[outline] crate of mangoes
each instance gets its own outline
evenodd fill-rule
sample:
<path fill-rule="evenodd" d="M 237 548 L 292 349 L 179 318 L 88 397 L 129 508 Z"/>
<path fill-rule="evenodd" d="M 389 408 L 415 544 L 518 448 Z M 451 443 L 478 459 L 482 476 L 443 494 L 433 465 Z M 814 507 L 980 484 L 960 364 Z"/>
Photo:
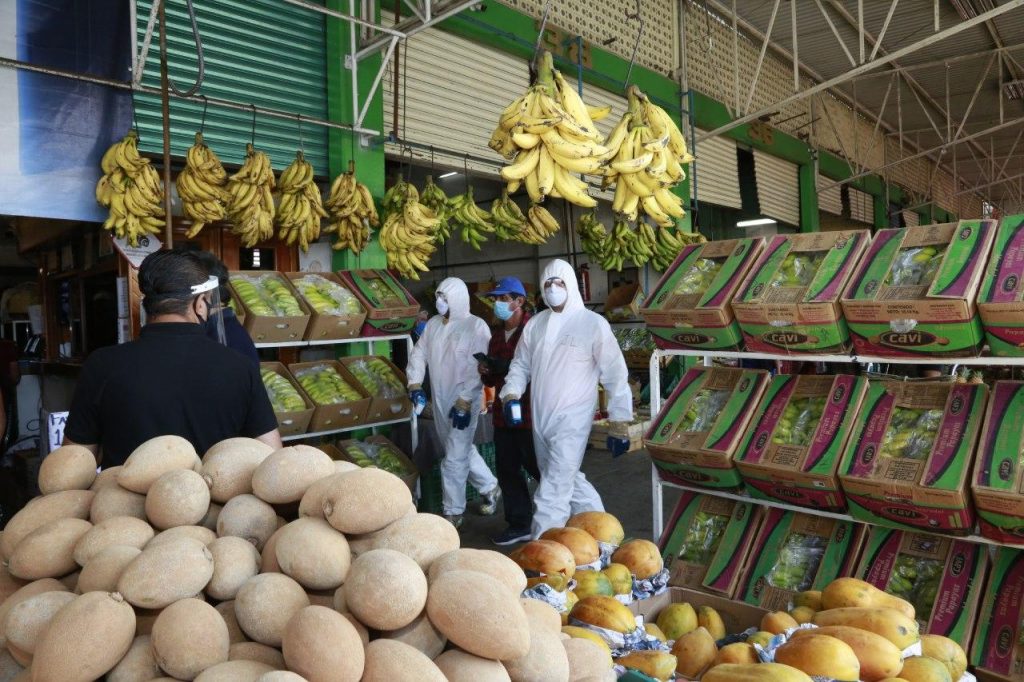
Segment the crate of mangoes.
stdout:
<path fill-rule="evenodd" d="M 229 273 L 229 285 L 232 289 L 233 300 L 240 304 L 244 311 L 243 325 L 255 343 L 285 343 L 303 340 L 311 316 L 309 308 L 294 289 L 289 279 L 280 273 L 269 271 L 237 271 Z"/>
<path fill-rule="evenodd" d="M 363 468 L 378 468 L 393 474 L 402 479 L 414 493 L 418 476 L 418 471 L 414 464 L 394 443 L 384 436 L 375 435 L 362 440 L 344 440 L 337 444 L 338 449 L 342 454 L 343 458 L 354 463 Z"/>
<path fill-rule="evenodd" d="M 367 423 L 371 399 L 359 383 L 342 364 L 334 359 L 290 364 L 288 368 L 306 395 L 315 406 L 315 410 L 308 429 L 313 432 L 340 429 Z"/>
<path fill-rule="evenodd" d="M 367 312 L 361 336 L 377 336 L 409 333 L 413 328 L 420 306 L 413 296 L 389 270 L 352 270 L 338 272 L 340 279 L 357 296 Z"/>
<path fill-rule="evenodd" d="M 405 374 L 388 359 L 380 356 L 353 356 L 342 358 L 340 361 L 371 399 L 369 410 L 369 421 L 376 422 L 397 420 L 410 417 L 413 403 L 409 400 Z"/>
<path fill-rule="evenodd" d="M 347 285 L 334 273 L 299 272 L 286 274 L 294 288 L 311 310 L 311 319 L 306 331 L 305 339 L 315 341 L 322 341 L 352 338 L 360 335 L 366 315 L 366 311 L 362 304 Z"/>
<path fill-rule="evenodd" d="M 278 422 L 278 429 L 282 436 L 301 434 L 307 430 L 315 410 L 315 406 L 305 395 L 293 377 L 284 365 L 278 362 L 265 362 L 260 365 L 261 378 L 266 389 Z"/>

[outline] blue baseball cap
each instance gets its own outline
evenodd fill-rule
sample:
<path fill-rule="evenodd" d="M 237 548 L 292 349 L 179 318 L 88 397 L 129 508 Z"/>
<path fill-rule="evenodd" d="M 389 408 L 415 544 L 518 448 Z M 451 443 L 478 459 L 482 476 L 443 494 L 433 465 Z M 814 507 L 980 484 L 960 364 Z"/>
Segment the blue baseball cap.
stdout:
<path fill-rule="evenodd" d="M 510 276 L 500 279 L 496 288 L 485 295 L 490 296 L 499 296 L 509 294 L 513 294 L 525 297 L 527 295 L 524 286 L 518 278 Z"/>

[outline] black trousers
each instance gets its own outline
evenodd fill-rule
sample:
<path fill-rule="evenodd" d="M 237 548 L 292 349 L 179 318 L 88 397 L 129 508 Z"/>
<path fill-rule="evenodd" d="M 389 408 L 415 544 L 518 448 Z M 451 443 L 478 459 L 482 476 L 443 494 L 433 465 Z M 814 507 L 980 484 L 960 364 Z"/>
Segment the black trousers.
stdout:
<path fill-rule="evenodd" d="M 506 520 L 510 528 L 528 530 L 531 526 L 533 514 L 533 507 L 526 479 L 523 473 L 524 468 L 535 480 L 540 480 L 533 439 L 532 429 L 512 428 L 495 428 L 494 433 L 496 464 L 496 474 L 502 493 Z"/>

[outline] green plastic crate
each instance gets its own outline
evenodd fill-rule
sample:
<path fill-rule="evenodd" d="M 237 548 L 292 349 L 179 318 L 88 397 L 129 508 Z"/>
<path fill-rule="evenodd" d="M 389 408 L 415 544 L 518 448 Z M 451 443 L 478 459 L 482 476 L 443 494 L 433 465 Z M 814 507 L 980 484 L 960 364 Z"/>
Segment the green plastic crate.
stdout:
<path fill-rule="evenodd" d="M 439 514 L 443 513 L 440 463 L 436 462 L 430 471 L 420 476 L 420 497 L 418 506 L 419 512 Z M 495 447 L 493 442 L 476 445 L 478 451 L 492 473 L 496 473 L 495 462 Z M 466 492 L 467 503 L 473 502 L 479 498 L 479 493 L 467 483 Z"/>

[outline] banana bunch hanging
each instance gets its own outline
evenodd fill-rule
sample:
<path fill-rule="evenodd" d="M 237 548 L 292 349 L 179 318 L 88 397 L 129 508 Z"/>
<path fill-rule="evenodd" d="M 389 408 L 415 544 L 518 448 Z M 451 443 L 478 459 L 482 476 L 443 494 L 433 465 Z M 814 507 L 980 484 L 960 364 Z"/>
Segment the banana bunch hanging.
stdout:
<path fill-rule="evenodd" d="M 576 228 L 583 250 L 592 261 L 599 264 L 604 264 L 610 262 L 612 245 L 611 239 L 604 224 L 599 221 L 595 213 L 591 212 L 581 215 L 577 221 Z"/>
<path fill-rule="evenodd" d="M 435 184 L 432 175 L 428 175 L 423 189 L 420 195 L 420 202 L 434 212 L 439 221 L 436 237 L 438 245 L 443 243 L 451 236 L 451 207 L 449 198 L 443 190 Z"/>
<path fill-rule="evenodd" d="M 387 255 L 389 267 L 397 271 L 403 276 L 415 280 L 419 280 L 419 273 L 430 270 L 426 264 L 436 249 L 437 232 L 440 221 L 434 211 L 419 202 L 419 194 L 414 187 L 400 178 L 397 184 L 388 190 L 384 198 L 385 218 L 379 233 L 380 242 Z"/>
<path fill-rule="evenodd" d="M 683 166 L 694 160 L 687 150 L 685 139 L 673 120 L 662 108 L 654 104 L 636 86 L 630 86 L 627 93 L 629 109 L 616 128 L 617 133 L 624 127 L 628 132 L 609 165 L 604 180 L 605 186 L 616 183 L 613 210 L 630 221 L 636 221 L 641 211 L 662 226 L 673 226 L 676 220 L 685 216 L 682 198 L 673 193 L 670 189 L 686 178 Z"/>
<path fill-rule="evenodd" d="M 222 220 L 227 217 L 227 203 L 229 195 L 226 189 L 227 174 L 220 160 L 212 149 L 204 143 L 202 132 L 196 132 L 194 142 L 187 152 L 185 168 L 176 177 L 176 188 L 181 199 L 183 212 L 193 223 L 185 235 L 190 239 L 199 234 L 206 224 Z"/>
<path fill-rule="evenodd" d="M 494 233 L 496 229 L 491 214 L 478 206 L 474 197 L 472 185 L 465 193 L 454 198 L 449 202 L 450 218 L 453 229 L 460 231 L 462 240 L 479 251 L 482 243 L 487 241 L 486 234 Z"/>
<path fill-rule="evenodd" d="M 309 244 L 319 239 L 321 227 L 321 219 L 329 216 L 324 209 L 319 188 L 314 181 L 314 170 L 311 164 L 305 160 L 303 152 L 300 150 L 291 164 L 280 175 L 278 185 L 281 197 L 276 216 L 279 227 L 278 238 L 289 245 L 298 242 L 304 252 L 308 252 Z"/>
<path fill-rule="evenodd" d="M 657 242 L 650 262 L 656 270 L 663 272 L 669 268 L 684 246 L 690 244 L 703 243 L 707 240 L 699 233 L 674 233 L 668 228 L 658 228 L 657 233 Z"/>
<path fill-rule="evenodd" d="M 624 130 L 606 142 L 594 123 L 595 117 L 605 117 L 610 109 L 593 109 L 586 106 L 578 94 L 553 67 L 551 54 L 545 51 L 539 63 L 537 79 L 524 95 L 512 102 L 502 113 L 489 143 L 490 147 L 513 162 L 500 170 L 509 192 L 513 193 L 524 184 L 532 201 L 538 203 L 549 197 L 562 198 L 581 207 L 596 207 L 596 200 L 589 195 L 589 185 L 573 174 L 603 175 L 607 164 L 618 152 L 618 145 L 625 137 Z"/>
<path fill-rule="evenodd" d="M 528 217 L 509 196 L 506 189 L 499 198 L 495 199 L 491 206 L 490 213 L 495 230 L 495 235 L 502 241 L 519 241 L 530 244 L 537 243 L 543 243 L 543 239 L 539 242 L 535 242 L 536 236 L 531 234 Z"/>
<path fill-rule="evenodd" d="M 247 247 L 253 247 L 258 243 L 272 239 L 274 234 L 275 206 L 272 193 L 275 186 L 275 178 L 270 159 L 265 153 L 255 150 L 253 144 L 249 143 L 246 147 L 246 158 L 240 170 L 228 179 L 227 189 L 229 195 L 227 207 L 228 217 L 232 224 L 232 232 L 240 236 L 242 244 Z"/>
<path fill-rule="evenodd" d="M 325 206 L 328 212 L 329 222 L 325 232 L 336 234 L 332 246 L 333 250 L 351 249 L 355 254 L 359 254 L 369 241 L 371 234 L 371 227 L 379 226 L 380 221 L 372 195 L 367 187 L 356 179 L 355 174 L 354 162 L 350 161 L 348 171 L 339 175 L 332 184 Z"/>
<path fill-rule="evenodd" d="M 95 190 L 96 201 L 102 206 L 110 209 L 109 215 L 103 225 L 104 229 L 112 230 L 117 237 L 126 238 L 131 245 L 136 246 L 140 236 L 159 233 L 164 225 L 164 190 L 158 174 L 148 160 L 138 154 L 138 136 L 136 130 L 130 130 L 120 141 L 112 145 L 104 154 L 101 161 L 102 176 L 97 183 Z"/>

